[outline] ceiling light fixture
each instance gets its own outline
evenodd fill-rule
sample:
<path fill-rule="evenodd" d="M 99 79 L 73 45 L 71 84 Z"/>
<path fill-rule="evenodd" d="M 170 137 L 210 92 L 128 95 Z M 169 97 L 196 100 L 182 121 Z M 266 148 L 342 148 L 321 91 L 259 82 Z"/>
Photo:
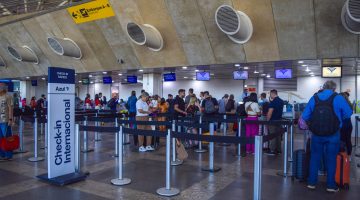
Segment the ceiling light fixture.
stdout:
<path fill-rule="evenodd" d="M 92 81 L 89 83 L 93 84 L 95 82 Z"/>
<path fill-rule="evenodd" d="M 312 71 L 307 67 L 305 71 L 308 72 Z"/>
<path fill-rule="evenodd" d="M 184 77 L 184 79 L 187 79 L 189 77 Z"/>
<path fill-rule="evenodd" d="M 182 69 L 187 69 L 187 67 L 185 66 L 183 66 Z"/>
<path fill-rule="evenodd" d="M 213 73 L 209 75 L 213 76 L 216 74 Z"/>
<path fill-rule="evenodd" d="M 240 64 L 235 64 L 234 66 L 236 67 L 240 67 Z"/>
<path fill-rule="evenodd" d="M 313 77 L 316 75 L 312 74 L 309 76 Z"/>
<path fill-rule="evenodd" d="M 120 73 L 117 75 L 121 76 L 124 75 Z"/>
<path fill-rule="evenodd" d="M 42 80 L 45 80 L 45 78 L 42 78 Z"/>
<path fill-rule="evenodd" d="M 303 61 L 298 61 L 299 64 L 303 64 L 305 62 Z"/>
<path fill-rule="evenodd" d="M 89 78 L 93 77 L 90 73 L 89 75 Z"/>
<path fill-rule="evenodd" d="M 102 72 L 103 74 L 107 74 L 107 72 Z"/>
<path fill-rule="evenodd" d="M 195 72 L 199 72 L 198 68 L 197 70 L 196 68 Z"/>
<path fill-rule="evenodd" d="M 80 81 L 77 82 L 82 83 L 81 79 Z"/>
<path fill-rule="evenodd" d="M 254 73 L 256 74 L 260 73 L 259 72 L 255 70 Z"/>
<path fill-rule="evenodd" d="M 30 77 L 26 77 L 26 79 L 30 79 Z"/>
<path fill-rule="evenodd" d="M 265 77 L 270 78 L 271 76 L 269 74 Z"/>
<path fill-rule="evenodd" d="M 248 67 L 244 67 L 244 70 L 248 70 L 250 68 Z"/>
<path fill-rule="evenodd" d="M 246 88 L 249 86 L 245 85 L 243 86 Z"/>
<path fill-rule="evenodd" d="M 310 75 L 314 74 L 314 72 L 309 72 Z"/>
<path fill-rule="evenodd" d="M 304 64 L 300 65 L 303 67 L 307 67 L 309 65 Z"/>
<path fill-rule="evenodd" d="M 115 81 L 112 81 L 113 84 Z"/>

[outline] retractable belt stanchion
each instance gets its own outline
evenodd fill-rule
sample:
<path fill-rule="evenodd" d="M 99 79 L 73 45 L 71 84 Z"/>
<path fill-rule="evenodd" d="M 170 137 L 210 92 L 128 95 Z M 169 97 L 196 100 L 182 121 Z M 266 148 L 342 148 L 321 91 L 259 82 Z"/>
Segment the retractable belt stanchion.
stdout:
<path fill-rule="evenodd" d="M 87 131 L 83 131 L 83 148 L 82 152 L 85 153 L 93 151 L 93 149 L 90 149 L 88 145 L 89 140 L 88 139 L 88 135 Z M 85 116 L 84 115 L 84 120 L 85 118 L 83 125 L 86 126 L 87 126 L 87 118 L 89 117 Z"/>
<path fill-rule="evenodd" d="M 255 136 L 255 149 L 254 168 L 254 180 L 253 199 L 256 200 L 261 200 L 262 180 L 262 162 L 263 144 L 263 136 Z"/>
<path fill-rule="evenodd" d="M 24 142 L 23 138 L 24 140 L 23 132 L 24 126 L 24 122 L 22 118 L 22 116 L 20 116 L 19 119 L 19 150 L 15 151 L 14 153 L 18 154 L 22 153 L 26 153 L 29 152 L 25 150 L 24 147 Z"/>
<path fill-rule="evenodd" d="M 286 127 L 286 132 L 284 134 L 284 147 L 283 154 L 284 158 L 283 165 L 284 165 L 283 168 L 283 172 L 281 172 L 277 173 L 277 175 L 285 177 L 288 177 L 289 176 L 287 168 L 288 164 L 288 130 L 289 128 L 287 124 Z"/>
<path fill-rule="evenodd" d="M 173 166 L 177 166 L 183 164 L 183 161 L 178 159 L 177 160 L 176 147 L 176 138 L 172 138 L 172 158 L 171 165 Z M 176 132 L 174 131 L 176 131 L 176 126 L 175 122 L 177 121 L 173 120 L 172 127 L 172 131 Z"/>
<path fill-rule="evenodd" d="M 202 141 L 198 141 L 198 149 L 193 150 L 197 153 L 203 153 L 207 152 L 207 150 L 202 148 Z M 199 123 L 201 126 L 202 122 L 202 116 L 200 116 L 199 121 Z M 200 127 L 199 130 L 199 135 L 202 135 L 202 128 Z"/>
<path fill-rule="evenodd" d="M 114 185 L 120 186 L 129 184 L 131 183 L 131 179 L 127 178 L 123 178 L 123 126 L 120 126 L 120 131 L 117 133 L 118 135 L 119 140 L 118 147 L 117 146 L 119 154 L 118 161 L 118 178 L 112 179 L 111 182 Z"/>
<path fill-rule="evenodd" d="M 118 133 L 115 133 L 115 155 L 114 153 L 113 157 L 118 157 L 119 153 L 118 149 L 119 141 L 119 137 Z M 118 119 L 119 118 L 115 117 L 115 127 L 118 127 Z"/>
<path fill-rule="evenodd" d="M 75 158 L 74 158 L 75 160 L 75 172 L 79 173 L 80 171 L 80 142 L 80 141 L 79 124 L 75 124 L 75 142 L 74 140 L 75 144 L 75 156 L 74 154 Z"/>
<path fill-rule="evenodd" d="M 215 143 L 211 142 L 209 144 L 209 167 L 207 168 L 202 168 L 203 171 L 214 172 L 212 173 L 217 172 L 221 170 L 221 168 L 217 167 L 214 166 L 214 144 Z M 210 123 L 210 135 L 213 136 L 214 134 L 214 123 Z"/>
<path fill-rule="evenodd" d="M 222 122 L 223 126 L 223 136 L 227 136 L 227 125 L 226 121 L 227 117 L 228 116 L 224 115 L 223 116 L 224 121 Z M 223 146 L 230 146 L 230 144 L 228 143 L 221 143 L 218 145 Z"/>
<path fill-rule="evenodd" d="M 169 129 L 166 138 L 166 187 L 162 188 L 159 188 L 156 193 L 162 196 L 166 196 L 168 197 L 170 196 L 174 196 L 180 193 L 180 190 L 176 188 L 172 188 L 170 184 L 170 152 L 171 136 L 171 132 Z"/>
<path fill-rule="evenodd" d="M 36 114 L 36 113 L 35 111 L 34 118 L 34 157 L 29 158 L 28 161 L 33 162 L 43 161 L 45 159 L 42 157 L 38 157 L 38 126 L 37 128 L 38 124 Z"/>
<path fill-rule="evenodd" d="M 95 132 L 95 137 L 94 141 L 96 142 L 101 141 L 98 131 Z M 99 126 L 99 122 L 97 121 L 95 121 L 95 126 L 98 127 Z M 97 114 L 96 112 L 95 117 L 98 117 L 98 113 Z"/>
<path fill-rule="evenodd" d="M 290 164 L 290 175 L 292 176 L 294 171 L 292 162 L 293 162 L 294 145 L 294 139 L 293 126 L 293 122 L 290 126 L 290 159 L 288 161 Z"/>
<path fill-rule="evenodd" d="M 359 148 L 357 147 L 358 143 L 358 124 L 360 120 L 359 116 L 356 116 L 355 119 L 355 147 Z M 356 157 L 360 157 L 360 152 L 359 152 L 355 154 Z M 360 164 L 358 164 L 358 167 L 360 167 Z"/>
<path fill-rule="evenodd" d="M 238 122 L 238 132 L 237 130 L 238 134 L 239 139 L 240 138 L 242 133 L 242 119 L 240 118 Z M 239 156 L 240 158 L 241 154 L 241 145 L 239 142 L 237 146 L 237 151 L 236 156 Z"/>
<path fill-rule="evenodd" d="M 130 143 L 130 138 L 129 134 L 124 134 L 124 145 L 129 145 Z M 129 123 L 125 126 L 129 128 L 130 128 L 130 124 Z M 129 120 L 129 117 L 126 117 L 127 120 Z M 125 120 L 125 117 L 124 118 Z"/>

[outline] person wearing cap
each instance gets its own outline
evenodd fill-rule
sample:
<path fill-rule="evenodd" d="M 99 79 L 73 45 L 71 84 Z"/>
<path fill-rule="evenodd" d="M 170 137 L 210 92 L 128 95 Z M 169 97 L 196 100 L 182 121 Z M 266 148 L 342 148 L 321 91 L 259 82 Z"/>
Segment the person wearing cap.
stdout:
<path fill-rule="evenodd" d="M 143 92 L 141 95 L 140 99 L 137 101 L 136 106 L 137 111 L 136 116 L 136 121 L 149 121 L 149 114 L 151 114 L 150 108 L 147 102 L 149 97 L 149 95 L 147 92 Z M 139 152 L 154 151 L 154 149 L 151 145 L 152 137 L 150 136 L 146 136 L 146 147 L 144 147 L 144 137 L 143 135 L 139 135 L 138 138 Z M 137 125 L 137 128 L 140 130 L 151 130 L 151 126 L 147 125 Z"/>

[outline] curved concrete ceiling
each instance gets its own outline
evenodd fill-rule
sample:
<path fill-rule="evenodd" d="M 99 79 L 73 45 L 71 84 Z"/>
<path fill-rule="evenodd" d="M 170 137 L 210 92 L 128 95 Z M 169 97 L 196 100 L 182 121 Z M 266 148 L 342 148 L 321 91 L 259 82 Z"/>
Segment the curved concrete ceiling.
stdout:
<path fill-rule="evenodd" d="M 102 71 L 194 65 L 257 62 L 283 60 L 310 59 L 345 57 L 359 57 L 359 36 L 348 32 L 341 24 L 341 13 L 345 0 L 200 0 L 185 0 L 181 1 L 167 0 L 109 0 L 117 16 L 96 21 L 76 25 L 67 11 L 63 10 L 58 11 L 0 27 L 0 53 L 9 67 L 0 69 L 0 78 L 46 75 L 48 66 L 59 66 L 75 68 L 77 72 L 85 72 Z M 250 40 L 243 45 L 234 43 L 217 27 L 214 17 L 217 8 L 224 4 L 230 5 L 236 10 L 240 10 L 248 15 L 252 22 L 254 31 Z M 161 51 L 155 52 L 133 43 L 126 33 L 126 26 L 130 21 L 139 24 L 150 24 L 158 29 L 164 39 L 164 46 Z M 83 56 L 80 60 L 59 56 L 53 53 L 47 43 L 47 37 L 70 38 L 79 45 Z M 39 58 L 39 65 L 15 62 L 6 52 L 7 45 L 19 46 L 24 45 L 31 47 Z"/>

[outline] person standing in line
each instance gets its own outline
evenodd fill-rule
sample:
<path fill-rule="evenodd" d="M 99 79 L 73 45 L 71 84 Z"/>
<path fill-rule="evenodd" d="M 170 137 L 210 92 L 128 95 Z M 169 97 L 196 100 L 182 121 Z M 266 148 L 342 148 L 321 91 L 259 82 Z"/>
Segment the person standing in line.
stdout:
<path fill-rule="evenodd" d="M 94 98 L 95 105 L 95 109 L 99 109 L 97 110 L 101 109 L 101 102 L 100 98 L 98 94 L 95 94 L 95 100 Z"/>
<path fill-rule="evenodd" d="M 278 95 L 278 91 L 274 89 L 270 91 L 270 94 L 271 102 L 269 106 L 269 110 L 267 114 L 267 120 L 270 121 L 277 120 L 281 120 L 282 118 L 284 102 Z M 281 153 L 281 136 L 279 136 L 270 141 L 270 151 L 266 154 L 271 155 L 277 155 Z M 282 132 L 284 131 L 282 127 L 278 125 L 269 125 L 268 130 L 269 128 L 269 134 L 273 134 Z"/>
<path fill-rule="evenodd" d="M 30 104 L 31 109 L 34 110 L 36 109 L 36 102 L 37 104 L 36 98 L 34 95 L 31 99 Z"/>
<path fill-rule="evenodd" d="M 168 99 L 165 101 L 167 102 L 169 106 L 168 113 L 172 114 L 173 116 L 174 112 L 174 102 L 173 95 L 172 94 L 168 94 Z"/>
<path fill-rule="evenodd" d="M 225 108 L 228 101 L 229 96 L 230 95 L 226 94 L 218 101 L 219 109 L 219 114 L 224 115 L 226 114 L 226 110 Z M 228 123 L 223 123 L 223 126 L 226 126 L 227 124 Z M 220 124 L 221 124 L 219 121 L 218 125 L 220 128 Z"/>
<path fill-rule="evenodd" d="M 164 98 L 161 98 L 159 104 L 158 103 L 159 113 L 163 114 L 167 113 L 169 108 L 169 104 L 166 102 Z M 162 116 L 160 117 L 158 117 L 158 121 L 165 121 L 166 119 L 166 117 Z M 160 126 L 159 129 L 161 131 L 166 131 L 166 126 Z"/>
<path fill-rule="evenodd" d="M 204 100 L 202 102 L 201 107 L 201 111 L 204 115 L 205 116 L 212 116 L 217 114 L 219 109 L 218 101 L 214 98 L 212 98 L 208 91 L 205 91 L 204 94 Z"/>
<path fill-rule="evenodd" d="M 191 88 L 188 90 L 188 94 L 185 98 L 185 104 L 186 108 L 189 103 L 191 98 L 194 94 L 194 92 L 193 88 Z"/>
<path fill-rule="evenodd" d="M 178 119 L 179 117 L 183 117 L 187 115 L 186 110 L 184 98 L 185 96 L 185 91 L 184 89 L 180 89 L 178 92 L 178 94 L 175 99 L 174 104 L 174 109 L 175 113 L 174 115 L 175 119 Z"/>
<path fill-rule="evenodd" d="M 137 99 L 136 95 L 136 91 L 132 91 L 131 94 L 131 96 L 129 97 L 127 102 L 129 114 L 129 120 L 135 120 L 137 111 L 136 107 Z M 135 146 L 139 145 L 138 144 L 138 137 L 137 135 L 133 135 L 134 143 Z M 136 129 L 136 124 L 130 124 L 130 128 L 131 127 L 135 129 Z"/>
<path fill-rule="evenodd" d="M 347 118 L 345 118 L 343 119 L 343 123 L 342 127 L 340 131 L 341 135 L 341 143 L 342 141 L 344 145 L 345 144 L 347 155 L 348 153 L 350 160 L 351 158 L 352 148 L 352 144 L 351 140 L 353 127 L 351 121 L 351 116 Z M 339 95 L 343 96 L 351 110 L 352 112 L 352 104 L 349 99 L 349 95 L 350 96 L 348 92 L 344 92 Z"/>
<path fill-rule="evenodd" d="M 13 120 L 13 99 L 7 92 L 7 85 L 4 83 L 0 83 L 0 139 L 11 136 L 12 135 L 11 131 L 11 127 L 12 127 L 14 123 Z M 4 151 L 0 149 L 0 161 L 10 161 L 12 158 L 12 154 L 14 154 L 10 151 Z"/>
<path fill-rule="evenodd" d="M 113 94 L 113 96 L 108 102 L 108 104 L 107 104 L 111 111 L 116 112 L 117 112 L 117 106 L 119 102 L 117 101 L 119 101 L 118 98 L 118 94 Z"/>
<path fill-rule="evenodd" d="M 241 101 L 243 102 L 245 100 L 243 99 L 249 96 L 248 90 L 246 87 L 243 91 L 243 93 L 240 100 Z"/>
<path fill-rule="evenodd" d="M 235 114 L 236 112 L 236 106 L 235 106 L 236 104 L 234 99 L 234 95 L 232 94 L 230 95 L 225 107 L 226 114 Z M 228 123 L 228 128 L 230 132 L 234 131 L 233 124 L 234 123 Z"/>
<path fill-rule="evenodd" d="M 36 106 L 37 116 L 39 117 L 44 115 L 45 114 L 44 111 L 45 113 L 46 103 L 46 96 L 43 94 L 42 94 L 40 99 L 37 100 Z"/>
<path fill-rule="evenodd" d="M 318 180 L 318 171 L 320 167 L 320 163 L 325 153 L 325 159 L 327 175 L 327 191 L 334 193 L 340 191 L 335 181 L 336 163 L 336 158 L 340 148 L 340 130 L 343 124 L 341 120 L 349 118 L 352 114 L 352 111 L 344 98 L 336 93 L 336 83 L 332 81 L 327 81 L 323 87 L 323 91 L 315 94 L 309 101 L 302 115 L 303 120 L 307 123 L 312 134 L 311 141 L 311 148 L 310 167 L 307 187 L 312 190 L 315 190 Z"/>
<path fill-rule="evenodd" d="M 260 108 L 258 104 L 257 98 L 257 94 L 255 93 L 251 93 L 249 97 L 249 101 L 245 103 L 245 108 L 247 115 L 246 121 L 258 121 L 258 117 L 260 114 Z M 259 127 L 259 125 L 257 124 L 246 124 L 246 137 L 255 137 L 255 135 L 258 135 Z M 247 144 L 246 146 L 246 150 L 248 154 L 253 154 L 254 152 L 254 144 Z"/>
<path fill-rule="evenodd" d="M 86 97 L 84 103 L 85 101 L 85 108 L 87 109 L 91 109 L 91 99 L 90 94 L 86 94 Z"/>
<path fill-rule="evenodd" d="M 149 114 L 151 114 L 151 112 L 148 104 L 147 101 L 149 97 L 149 94 L 145 92 L 143 94 L 142 92 L 141 98 L 137 101 L 136 106 L 137 112 L 136 117 L 136 121 L 149 121 Z M 144 147 L 144 137 L 143 135 L 139 135 L 138 137 L 139 145 L 139 152 L 154 151 L 154 149 L 151 145 L 152 137 L 150 136 L 146 136 L 146 147 Z M 138 129 L 141 130 L 151 130 L 151 126 L 147 125 L 137 125 Z"/>

